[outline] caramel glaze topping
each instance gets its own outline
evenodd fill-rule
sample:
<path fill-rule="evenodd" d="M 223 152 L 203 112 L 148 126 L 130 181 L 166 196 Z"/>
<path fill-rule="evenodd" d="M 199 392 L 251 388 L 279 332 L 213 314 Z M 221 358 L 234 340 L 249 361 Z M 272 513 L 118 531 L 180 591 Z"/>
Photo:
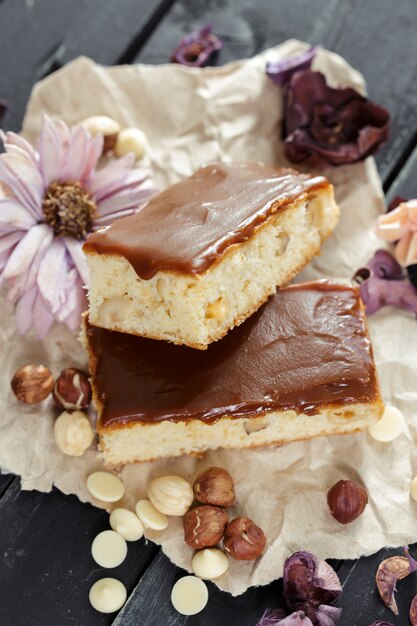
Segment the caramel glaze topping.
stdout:
<path fill-rule="evenodd" d="M 201 168 L 192 176 L 158 194 L 140 211 L 101 229 L 89 237 L 83 247 L 85 252 L 121 255 L 127 259 L 142 279 L 150 279 L 160 270 L 171 270 L 187 274 L 197 274 L 206 271 L 229 246 L 246 241 L 263 222 L 274 212 L 284 210 L 288 204 L 308 192 L 329 184 L 323 176 L 311 177 L 289 169 L 277 169 L 260 164 L 240 165 L 226 165 L 218 163 Z"/>
<path fill-rule="evenodd" d="M 191 419 L 212 423 L 224 416 L 235 418 L 256 416 L 270 411 L 292 409 L 299 413 L 316 414 L 321 407 L 331 404 L 342 405 L 375 401 L 379 396 L 371 347 L 357 289 L 324 281 L 283 288 L 243 324 L 229 332 L 221 341 L 214 343 L 205 351 L 115 332 L 91 326 L 87 327 L 94 393 L 101 408 L 99 428 L 137 422 L 177 421 Z"/>

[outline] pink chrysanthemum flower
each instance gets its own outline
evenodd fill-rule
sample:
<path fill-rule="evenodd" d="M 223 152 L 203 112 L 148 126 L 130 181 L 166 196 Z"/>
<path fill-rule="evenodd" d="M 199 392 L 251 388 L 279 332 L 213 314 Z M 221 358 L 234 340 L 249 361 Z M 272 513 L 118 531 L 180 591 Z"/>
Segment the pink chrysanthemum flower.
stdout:
<path fill-rule="evenodd" d="M 32 327 L 40 338 L 44 337 L 55 320 L 65 323 L 72 331 L 78 327 L 82 311 L 87 307 L 83 285 L 88 284 L 88 272 L 81 246 L 89 233 L 119 218 L 136 212 L 156 190 L 149 180 L 149 171 L 144 168 L 133 168 L 135 159 L 133 153 L 109 162 L 100 169 L 95 169 L 102 153 L 103 136 L 92 137 L 81 124 L 70 128 L 62 121 L 55 122 L 45 116 L 42 130 L 37 142 L 36 150 L 20 136 L 14 133 L 1 134 L 6 152 L 0 155 L 0 280 L 8 289 L 8 299 L 16 305 L 15 312 L 18 332 L 25 335 Z"/>

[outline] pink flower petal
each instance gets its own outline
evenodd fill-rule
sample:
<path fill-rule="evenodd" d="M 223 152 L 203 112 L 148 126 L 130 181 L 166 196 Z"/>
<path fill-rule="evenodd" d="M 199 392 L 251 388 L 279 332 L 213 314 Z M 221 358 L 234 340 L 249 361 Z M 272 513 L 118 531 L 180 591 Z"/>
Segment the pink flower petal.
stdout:
<path fill-rule="evenodd" d="M 62 142 L 62 130 L 48 116 L 44 116 L 43 128 L 37 142 L 37 149 L 39 153 L 40 161 L 40 168 L 45 188 L 55 181 L 60 180 L 60 176 L 64 157 L 64 146 Z"/>
<path fill-rule="evenodd" d="M 408 231 L 408 213 L 404 204 L 402 203 L 395 209 L 378 217 L 377 226 L 377 235 L 386 241 L 395 241 L 401 238 Z"/>
<path fill-rule="evenodd" d="M 73 182 L 80 181 L 85 168 L 88 156 L 89 141 L 89 137 L 86 130 L 81 124 L 72 129 L 70 136 L 70 139 L 63 166 L 59 179 L 62 181 L 71 181 Z"/>
<path fill-rule="evenodd" d="M 76 305 L 72 312 L 63 320 L 70 329 L 74 331 L 78 329 L 80 325 L 82 313 L 87 310 L 88 306 L 87 300 L 80 280 L 78 277 L 76 289 L 79 295 L 76 302 Z"/>
<path fill-rule="evenodd" d="M 85 256 L 82 251 L 82 242 L 66 236 L 63 240 L 70 256 L 79 274 L 84 285 L 89 285 L 89 272 Z"/>
<path fill-rule="evenodd" d="M 150 170 L 146 168 L 136 168 L 125 173 L 126 175 L 116 180 L 109 180 L 96 194 L 95 198 L 97 202 L 101 202 L 116 194 L 129 189 L 133 189 L 137 188 L 143 184 L 147 184 L 152 185 L 156 190 L 156 187 L 149 181 L 147 181 L 151 174 Z"/>
<path fill-rule="evenodd" d="M 46 251 L 41 262 L 37 273 L 36 284 L 45 304 L 53 314 L 58 311 L 65 298 L 62 292 L 62 288 L 68 266 L 66 258 L 66 248 L 63 240 L 55 239 Z"/>
<path fill-rule="evenodd" d="M 132 154 L 128 154 L 123 157 L 113 161 L 111 161 L 105 166 L 94 173 L 88 182 L 88 190 L 94 199 L 98 202 L 108 193 L 109 193 L 124 181 L 134 163 L 134 157 Z"/>
<path fill-rule="evenodd" d="M 84 186 L 87 182 L 87 181 L 93 173 L 96 166 L 102 154 L 104 141 L 103 136 L 99 135 L 90 140 L 88 153 L 86 158 L 85 165 L 84 169 L 81 175 L 80 180 Z"/>
<path fill-rule="evenodd" d="M 11 254 L 13 249 L 20 240 L 21 240 L 25 233 L 25 231 L 19 230 L 15 230 L 5 234 L 0 234 L 0 273 L 1 273 L 7 262 Z"/>
<path fill-rule="evenodd" d="M 18 334 L 23 335 L 29 331 L 32 325 L 33 319 L 33 312 L 35 300 L 37 295 L 37 290 L 35 286 L 32 289 L 23 294 L 16 304 L 15 313 L 16 326 Z"/>
<path fill-rule="evenodd" d="M 37 220 L 42 216 L 43 185 L 39 171 L 32 163 L 29 157 L 22 155 L 3 153 L 0 157 L 0 182 L 4 182 L 14 195 L 18 201 L 28 209 Z"/>
<path fill-rule="evenodd" d="M 67 273 L 63 288 L 66 298 L 59 311 L 57 311 L 57 319 L 62 322 L 78 308 L 81 295 L 80 291 L 77 288 L 78 273 L 75 267 Z"/>
<path fill-rule="evenodd" d="M 3 141 L 6 152 L 10 152 L 13 148 L 17 148 L 25 153 L 29 157 L 32 162 L 34 166 L 38 167 L 39 161 L 39 157 L 37 153 L 31 145 L 21 136 L 13 132 L 4 133 L 3 131 L 0 131 L 0 139 Z"/>
<path fill-rule="evenodd" d="M 146 182 L 136 189 L 129 189 L 107 198 L 98 204 L 97 216 L 102 217 L 110 213 L 114 213 L 118 211 L 122 211 L 126 209 L 138 207 L 140 204 L 144 204 L 155 192 L 155 189 L 150 182 L 148 187 Z"/>
<path fill-rule="evenodd" d="M 54 321 L 54 317 L 48 309 L 43 301 L 41 296 L 39 292 L 37 292 L 33 310 L 33 327 L 39 339 L 43 340 L 42 339 L 46 336 Z"/>
<path fill-rule="evenodd" d="M 27 210 L 24 206 L 15 200 L 10 198 L 0 198 L 0 222 L 14 227 L 18 229 L 27 229 L 35 224 L 36 221 L 31 212 Z"/>

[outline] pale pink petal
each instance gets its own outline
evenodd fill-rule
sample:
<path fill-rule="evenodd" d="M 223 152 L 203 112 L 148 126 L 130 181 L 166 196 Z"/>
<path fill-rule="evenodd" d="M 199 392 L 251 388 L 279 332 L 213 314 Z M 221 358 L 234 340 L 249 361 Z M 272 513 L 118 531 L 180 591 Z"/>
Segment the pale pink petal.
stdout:
<path fill-rule="evenodd" d="M 3 153 L 0 157 L 0 181 L 6 184 L 10 189 L 18 201 L 26 207 L 37 218 L 42 217 L 42 211 L 41 207 L 42 203 L 44 190 L 40 173 L 27 156 L 21 155 Z"/>
<path fill-rule="evenodd" d="M 43 128 L 37 142 L 37 148 L 40 159 L 40 168 L 45 188 L 46 188 L 53 182 L 60 180 L 60 176 L 62 168 L 65 151 L 62 141 L 62 132 L 59 126 L 52 121 L 48 116 L 44 116 Z"/>
<path fill-rule="evenodd" d="M 38 167 L 39 157 L 37 153 L 28 141 L 27 141 L 21 136 L 13 132 L 9 132 L 5 133 L 0 130 L 0 137 L 4 144 L 6 152 L 10 152 L 12 149 L 17 148 L 22 151 L 25 152 L 32 162 L 34 166 Z"/>
<path fill-rule="evenodd" d="M 397 240 L 404 236 L 408 229 L 408 215 L 406 207 L 402 203 L 396 209 L 378 217 L 377 226 L 377 235 L 386 241 L 392 242 Z"/>
<path fill-rule="evenodd" d="M 78 272 L 75 267 L 67 273 L 63 287 L 66 298 L 60 309 L 57 313 L 57 319 L 62 322 L 78 308 L 79 304 L 80 293 L 77 289 Z"/>
<path fill-rule="evenodd" d="M 48 309 L 43 301 L 41 296 L 39 292 L 37 292 L 35 301 L 33 309 L 33 327 L 39 339 L 42 339 L 46 336 L 54 321 L 54 317 Z"/>
<path fill-rule="evenodd" d="M 71 181 L 73 182 L 80 181 L 83 172 L 85 168 L 88 156 L 89 138 L 87 131 L 81 124 L 71 130 L 69 145 L 65 157 L 62 170 L 60 174 L 60 181 Z"/>
<path fill-rule="evenodd" d="M 74 331 L 78 329 L 80 325 L 82 313 L 88 308 L 88 305 L 84 290 L 83 290 L 81 282 L 78 277 L 76 289 L 78 293 L 78 297 L 76 301 L 76 305 L 72 312 L 63 320 L 70 329 Z"/>
<path fill-rule="evenodd" d="M 114 221 L 128 216 L 138 212 L 137 206 L 133 208 L 130 208 L 122 211 L 118 211 L 107 215 L 97 219 L 93 226 L 93 230 L 97 230 L 103 226 L 110 225 Z"/>
<path fill-rule="evenodd" d="M 17 243 L 21 240 L 25 233 L 25 231 L 17 230 L 12 231 L 12 232 L 4 234 L 0 234 L 0 273 L 1 273 L 7 262 L 13 250 Z"/>
<path fill-rule="evenodd" d="M 64 242 L 59 239 L 55 239 L 46 251 L 41 262 L 37 273 L 36 284 L 45 304 L 52 313 L 57 313 L 65 298 L 62 289 L 68 267 L 66 257 L 66 248 Z"/>
<path fill-rule="evenodd" d="M 82 251 L 82 247 L 83 243 L 73 238 L 68 237 L 64 237 L 63 240 L 70 256 L 82 280 L 83 284 L 88 285 L 89 283 L 89 272 L 85 256 Z"/>
<path fill-rule="evenodd" d="M 134 163 L 134 157 L 132 154 L 128 154 L 123 157 L 116 160 L 111 161 L 106 165 L 94 173 L 88 182 L 87 189 L 97 202 L 114 188 L 116 188 L 123 181 L 124 181 Z"/>
<path fill-rule="evenodd" d="M 92 175 L 97 164 L 102 154 L 104 140 L 102 135 L 97 135 L 90 140 L 88 153 L 85 164 L 85 167 L 81 175 L 80 180 L 82 184 L 86 185 L 88 180 Z"/>
<path fill-rule="evenodd" d="M 36 221 L 32 214 L 22 204 L 11 198 L 0 198 L 0 222 L 14 227 L 18 229 L 27 229 L 34 225 Z"/>
<path fill-rule="evenodd" d="M 127 171 L 124 176 L 109 180 L 105 182 L 95 195 L 96 202 L 100 202 L 125 190 L 138 188 L 140 185 L 145 184 L 151 173 L 149 169 L 145 168 L 136 168 L 133 170 Z"/>
<path fill-rule="evenodd" d="M 27 333 L 32 326 L 33 318 L 33 312 L 35 300 L 37 295 L 37 290 L 35 286 L 32 289 L 23 294 L 16 304 L 15 313 L 16 326 L 18 334 L 23 335 Z"/>
<path fill-rule="evenodd" d="M 130 189 L 119 193 L 104 200 L 98 204 L 97 216 L 102 217 L 110 213 L 114 213 L 118 211 L 122 211 L 126 209 L 137 207 L 141 204 L 144 204 L 155 192 L 154 187 L 147 187 L 145 183 L 137 189 Z"/>

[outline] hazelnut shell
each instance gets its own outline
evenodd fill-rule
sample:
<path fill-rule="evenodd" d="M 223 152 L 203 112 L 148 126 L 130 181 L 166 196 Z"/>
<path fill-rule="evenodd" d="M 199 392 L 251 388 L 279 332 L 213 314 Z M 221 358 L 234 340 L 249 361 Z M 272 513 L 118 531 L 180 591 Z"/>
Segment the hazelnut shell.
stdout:
<path fill-rule="evenodd" d="M 19 401 L 28 404 L 36 404 L 46 399 L 53 389 L 54 381 L 52 374 L 48 368 L 42 365 L 29 364 L 18 369 L 14 375 L 11 384 L 12 389 L 14 394 Z"/>
<path fill-rule="evenodd" d="M 246 517 L 240 517 L 234 519 L 227 525 L 224 536 L 224 550 L 234 558 L 238 560 L 252 560 L 258 558 L 264 551 L 266 543 L 266 538 L 264 533 L 261 528 L 256 525 L 252 520 Z"/>
<path fill-rule="evenodd" d="M 213 467 L 200 473 L 197 477 L 194 483 L 194 493 L 197 500 L 202 503 L 225 507 L 232 505 L 235 499 L 234 486 L 233 479 L 225 469 L 217 467 Z"/>
<path fill-rule="evenodd" d="M 184 529 L 184 537 L 186 544 L 195 549 L 200 549 L 217 545 L 221 540 L 223 536 L 227 522 L 227 516 L 225 512 L 222 508 L 209 505 L 201 505 L 187 512 L 183 519 Z"/>
<path fill-rule="evenodd" d="M 91 400 L 91 387 L 86 373 L 80 370 L 73 368 L 65 368 L 60 374 L 55 383 L 53 390 L 53 396 L 56 403 L 59 407 L 68 410 L 76 410 L 85 409 L 89 407 Z"/>
<path fill-rule="evenodd" d="M 350 480 L 341 480 L 330 489 L 327 495 L 327 500 L 331 515 L 341 524 L 345 524 L 353 522 L 363 513 L 368 502 L 368 496 L 367 492 L 363 486 Z"/>

